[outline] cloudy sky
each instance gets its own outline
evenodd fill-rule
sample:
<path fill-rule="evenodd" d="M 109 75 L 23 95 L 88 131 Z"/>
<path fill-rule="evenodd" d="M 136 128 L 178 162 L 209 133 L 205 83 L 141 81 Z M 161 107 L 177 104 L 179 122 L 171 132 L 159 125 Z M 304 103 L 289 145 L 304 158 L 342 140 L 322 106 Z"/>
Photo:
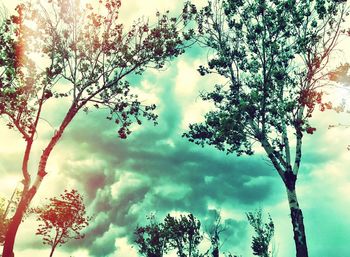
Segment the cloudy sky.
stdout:
<path fill-rule="evenodd" d="M 294 244 L 287 200 L 283 184 L 263 153 L 249 157 L 238 157 L 221 152 L 209 147 L 202 148 L 190 143 L 180 136 L 187 130 L 189 123 L 200 121 L 203 115 L 210 107 L 203 103 L 198 96 L 200 91 L 210 88 L 217 81 L 216 77 L 202 77 L 195 71 L 200 64 L 205 64 L 207 55 L 204 50 L 194 47 L 167 65 L 163 71 L 149 70 L 141 77 L 135 76 L 128 78 L 133 85 L 144 92 L 141 99 L 147 103 L 157 103 L 158 127 L 147 123 L 134 129 L 134 133 L 126 140 L 119 139 L 114 124 L 105 119 L 105 113 L 98 112 L 82 113 L 73 121 L 49 160 L 46 177 L 32 205 L 40 204 L 47 198 L 59 194 L 65 189 L 76 188 L 84 195 L 89 214 L 93 217 L 84 240 L 73 242 L 58 249 L 55 256 L 64 257 L 111 257 L 138 256 L 136 248 L 132 245 L 132 232 L 138 224 L 145 224 L 147 215 L 154 212 L 161 221 L 169 213 L 177 214 L 191 212 L 204 223 L 212 217 L 214 210 L 219 210 L 228 227 L 222 252 L 230 251 L 244 257 L 253 256 L 250 247 L 252 232 L 245 217 L 245 212 L 261 207 L 270 214 L 275 224 L 276 232 L 273 242 L 276 256 L 287 257 L 295 256 Z M 345 114 L 315 112 L 312 122 L 317 128 L 316 134 L 304 136 L 303 155 L 297 189 L 304 216 L 310 256 L 346 256 L 350 253 L 348 245 L 350 226 L 350 175 L 348 168 L 350 161 L 350 152 L 346 150 L 350 141 L 350 129 L 343 127 L 328 129 L 329 124 L 350 124 L 350 117 Z M 0 125 L 0 195 L 8 198 L 20 179 L 20 166 L 24 143 L 16 132 L 8 130 L 2 121 Z M 48 256 L 50 248 L 42 245 L 40 237 L 34 236 L 37 224 L 34 218 L 28 218 L 20 227 L 15 248 L 17 257 Z M 181 10 L 182 1 L 149 0 L 145 1 L 131 0 L 122 2 L 122 17 L 128 23 L 140 16 L 153 16 L 156 10 Z M 49 105 L 44 114 L 46 121 L 42 123 L 30 166 L 33 173 L 42 149 L 63 115 L 61 103 Z M 347 62 L 347 52 L 345 41 L 340 45 L 343 49 L 334 62 Z M 336 99 L 346 97 L 347 89 L 334 89 L 332 97 Z M 2 1 L 10 10 L 17 1 Z"/>

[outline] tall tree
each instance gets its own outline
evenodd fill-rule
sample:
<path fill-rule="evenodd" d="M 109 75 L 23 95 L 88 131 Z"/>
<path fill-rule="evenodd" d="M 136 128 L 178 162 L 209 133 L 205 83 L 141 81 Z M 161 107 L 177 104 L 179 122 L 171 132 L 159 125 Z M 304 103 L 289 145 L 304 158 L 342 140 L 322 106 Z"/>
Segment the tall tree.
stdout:
<path fill-rule="evenodd" d="M 308 253 L 302 212 L 297 197 L 296 186 L 301 160 L 303 135 L 314 133 L 316 129 L 310 125 L 309 121 L 317 104 L 323 110 L 331 107 L 329 103 L 322 103 L 322 93 L 319 89 L 331 54 L 342 31 L 341 25 L 346 13 L 344 0 L 255 0 L 251 1 L 213 0 L 196 15 L 200 42 L 211 50 L 208 65 L 198 67 L 201 75 L 215 73 L 221 76 L 224 83 L 215 85 L 213 92 L 205 92 L 201 95 L 203 100 L 214 103 L 214 109 L 206 114 L 204 123 L 190 124 L 190 132 L 183 134 L 191 141 L 203 146 L 208 144 L 228 153 L 253 154 L 253 143 L 259 142 L 285 186 L 290 210 L 297 257 L 307 257 Z"/>
<path fill-rule="evenodd" d="M 36 233 L 37 235 L 42 236 L 43 244 L 51 245 L 50 257 L 52 257 L 57 246 L 60 246 L 72 239 L 81 239 L 85 236 L 81 231 L 89 225 L 89 221 L 91 218 L 86 215 L 85 205 L 83 201 L 83 197 L 76 190 L 66 191 L 58 197 L 49 198 L 49 203 L 36 209 L 37 219 L 40 223 Z"/>
<path fill-rule="evenodd" d="M 253 251 L 253 254 L 258 256 L 261 257 L 267 257 L 272 256 L 272 254 L 269 250 L 270 243 L 274 233 L 274 224 L 270 215 L 267 223 L 264 223 L 262 213 L 262 209 L 259 209 L 254 212 L 250 212 L 246 213 L 246 215 L 250 225 L 253 227 L 256 234 L 252 239 L 252 245 L 251 247 Z"/>
<path fill-rule="evenodd" d="M 184 35 L 187 40 L 191 34 L 181 34 L 178 24 L 187 17 L 170 18 L 168 14 L 162 15 L 157 12 L 157 20 L 154 25 L 149 25 L 146 20 L 140 20 L 134 23 L 130 30 L 125 29 L 119 18 L 121 0 L 103 0 L 83 6 L 79 0 L 51 0 L 46 2 L 32 1 L 16 6 L 17 14 L 10 17 L 0 28 L 0 116 L 5 118 L 8 127 L 18 131 L 26 142 L 22 164 L 23 188 L 21 199 L 7 230 L 2 257 L 14 257 L 13 248 L 17 231 L 25 212 L 47 173 L 46 166 L 50 155 L 66 129 L 80 111 L 102 107 L 109 110 L 108 119 L 113 120 L 119 127 L 118 133 L 120 138 L 126 138 L 130 131 L 130 125 L 134 122 L 141 124 L 142 117 L 155 122 L 156 116 L 153 112 L 155 105 L 143 106 L 135 94 L 130 93 L 131 85 L 126 79 L 129 74 L 141 74 L 147 68 L 163 68 L 165 61 L 184 53 Z M 28 169 L 28 165 L 39 126 L 43 119 L 42 115 L 49 102 L 53 102 L 58 98 L 66 98 L 55 106 L 60 110 L 65 109 L 66 113 L 47 142 L 40 156 L 35 175 Z"/>

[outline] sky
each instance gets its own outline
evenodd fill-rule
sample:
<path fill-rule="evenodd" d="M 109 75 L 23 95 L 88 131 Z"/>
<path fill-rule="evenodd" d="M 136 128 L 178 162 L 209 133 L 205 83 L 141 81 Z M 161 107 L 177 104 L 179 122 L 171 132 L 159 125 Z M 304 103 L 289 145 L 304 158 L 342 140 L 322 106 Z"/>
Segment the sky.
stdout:
<path fill-rule="evenodd" d="M 217 77 L 201 77 L 196 70 L 200 64 L 206 64 L 207 52 L 195 45 L 181 56 L 167 64 L 163 71 L 148 70 L 141 76 L 133 76 L 128 78 L 132 85 L 143 93 L 140 98 L 147 103 L 157 103 L 158 126 L 146 122 L 141 126 L 136 128 L 127 140 L 119 139 L 115 125 L 106 119 L 106 114 L 95 111 L 88 114 L 82 113 L 72 122 L 50 157 L 47 168 L 48 174 L 33 201 L 33 206 L 44 203 L 47 198 L 58 195 L 65 189 L 76 188 L 83 194 L 89 215 L 93 217 L 83 240 L 73 241 L 57 249 L 55 256 L 96 257 L 138 257 L 137 250 L 132 241 L 132 233 L 136 226 L 146 224 L 146 216 L 153 212 L 160 221 L 168 214 L 192 213 L 205 225 L 210 221 L 215 211 L 219 211 L 228 228 L 223 235 L 225 242 L 221 249 L 244 257 L 253 256 L 250 248 L 252 232 L 244 213 L 261 207 L 270 214 L 275 224 L 275 235 L 273 241 L 276 256 L 285 257 L 295 256 L 294 244 L 286 193 L 281 180 L 261 150 L 253 156 L 236 157 L 209 147 L 202 148 L 187 141 L 182 134 L 188 130 L 188 124 L 201 121 L 205 112 L 212 108 L 199 99 L 199 92 L 210 88 L 218 81 Z M 298 200 L 303 211 L 310 256 L 333 257 L 349 255 L 348 243 L 350 227 L 350 175 L 348 168 L 350 161 L 350 152 L 346 149 L 350 142 L 350 128 L 345 127 L 327 128 L 332 124 L 350 124 L 350 115 L 316 111 L 312 121 L 317 129 L 316 133 L 304 137 L 302 162 L 297 186 Z M 2 121 L 0 127 L 0 195 L 8 198 L 20 179 L 20 167 L 24 143 L 22 139 L 15 131 L 9 131 Z M 50 248 L 42 244 L 41 239 L 34 235 L 38 224 L 33 216 L 21 223 L 15 247 L 16 257 L 44 256 L 49 254 Z M 155 11 L 169 9 L 175 12 L 181 9 L 182 1 L 149 0 L 145 1 L 130 0 L 122 2 L 121 18 L 128 24 L 139 16 L 154 16 Z M 42 149 L 63 115 L 62 103 L 58 102 L 48 106 L 44 113 L 45 120 L 40 127 L 29 169 L 34 172 Z M 345 40 L 339 45 L 340 50 L 332 63 L 343 63 L 347 61 L 350 50 L 346 48 L 349 42 Z M 348 89 L 333 89 L 331 97 L 335 99 L 347 98 Z M 10 10 L 19 1 L 3 1 Z M 201 248 L 208 247 L 205 242 Z M 200 5 L 205 1 L 197 1 Z"/>

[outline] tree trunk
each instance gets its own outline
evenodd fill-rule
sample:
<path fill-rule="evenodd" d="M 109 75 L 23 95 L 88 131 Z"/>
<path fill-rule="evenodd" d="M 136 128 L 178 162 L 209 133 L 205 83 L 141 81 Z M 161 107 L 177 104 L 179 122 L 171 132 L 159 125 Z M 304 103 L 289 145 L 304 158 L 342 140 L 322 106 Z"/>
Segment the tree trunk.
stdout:
<path fill-rule="evenodd" d="M 54 252 L 57 245 L 58 244 L 54 244 L 51 249 L 51 251 L 49 257 L 52 257 Z"/>
<path fill-rule="evenodd" d="M 54 135 L 47 146 L 44 150 L 40 158 L 36 179 L 29 191 L 23 193 L 27 194 L 22 198 L 10 223 L 5 237 L 5 241 L 3 249 L 2 257 L 14 257 L 13 249 L 18 228 L 22 221 L 25 212 L 26 212 L 29 205 L 41 184 L 43 179 L 47 174 L 45 170 L 48 159 L 54 147 L 62 136 L 65 129 L 71 121 L 75 116 L 78 111 L 76 104 L 73 104 L 68 111 L 64 119 L 61 124 L 59 129 Z"/>
<path fill-rule="evenodd" d="M 217 246 L 216 245 L 212 251 L 212 257 L 219 257 L 219 250 Z"/>
<path fill-rule="evenodd" d="M 299 206 L 295 189 L 296 188 L 290 189 L 287 188 L 287 192 L 289 205 L 291 213 L 291 219 L 293 227 L 295 245 L 296 247 L 296 257 L 308 257 L 308 252 L 307 247 L 305 230 L 304 225 L 302 212 Z"/>
<path fill-rule="evenodd" d="M 15 238 L 20 224 L 21 224 L 24 214 L 25 213 L 30 202 L 34 196 L 36 192 L 36 188 L 32 188 L 32 189 L 28 191 L 26 195 L 22 198 L 10 223 L 9 224 L 6 234 L 5 239 L 3 250 L 2 257 L 14 257 L 13 248 L 14 248 Z"/>

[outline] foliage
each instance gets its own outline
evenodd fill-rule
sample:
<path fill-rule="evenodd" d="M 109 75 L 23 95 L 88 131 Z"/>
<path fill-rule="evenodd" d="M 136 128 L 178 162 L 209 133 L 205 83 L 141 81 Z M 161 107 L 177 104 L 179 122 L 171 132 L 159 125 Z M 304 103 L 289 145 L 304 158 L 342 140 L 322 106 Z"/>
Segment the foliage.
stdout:
<path fill-rule="evenodd" d="M 151 24 L 145 19 L 139 19 L 127 30 L 118 16 L 122 0 L 102 0 L 95 4 L 84 4 L 78 0 L 51 0 L 49 1 L 28 1 L 16 7 L 16 14 L 8 18 L 0 27 L 0 117 L 4 119 L 9 128 L 17 130 L 26 142 L 22 164 L 24 190 L 15 214 L 11 220 L 4 245 L 3 256 L 7 257 L 13 255 L 14 240 L 23 216 L 47 173 L 46 165 L 52 151 L 61 138 L 70 123 L 80 111 L 88 111 L 93 108 L 107 110 L 107 119 L 114 121 L 118 128 L 117 133 L 123 140 L 131 133 L 130 126 L 134 123 L 141 124 L 143 119 L 156 122 L 157 116 L 154 112 L 155 104 L 144 105 L 133 92 L 127 78 L 131 74 L 141 75 L 147 68 L 161 69 L 170 60 L 183 53 L 188 41 L 193 33 L 183 31 L 182 21 L 186 23 L 188 14 L 175 18 L 170 17 L 168 12 L 164 14 L 156 13 L 156 24 Z M 28 164 L 38 132 L 37 127 L 48 118 L 43 116 L 49 103 L 65 113 L 60 123 L 54 124 L 55 129 L 45 145 L 38 162 L 36 177 L 32 180 L 31 174 L 28 170 Z M 189 7 L 183 11 L 190 12 Z"/>
<path fill-rule="evenodd" d="M 215 74 L 222 78 L 223 84 L 216 84 L 213 91 L 201 93 L 202 100 L 214 103 L 214 108 L 205 115 L 204 122 L 190 125 L 189 131 L 183 135 L 191 141 L 202 146 L 211 145 L 228 154 L 232 153 L 253 155 L 253 144 L 257 142 L 262 146 L 277 172 L 286 186 L 291 214 L 297 257 L 304 257 L 308 255 L 302 214 L 297 200 L 295 187 L 302 154 L 302 139 L 305 134 L 312 134 L 317 130 L 309 123 L 316 106 L 322 111 L 333 108 L 331 104 L 323 101 L 321 87 L 328 74 L 327 63 L 341 33 L 346 32 L 341 27 L 347 12 L 346 1 L 322 0 L 260 0 L 248 1 L 214 0 L 208 2 L 207 6 L 200 10 L 194 18 L 197 24 L 198 40 L 202 45 L 210 49 L 208 64 L 198 67 L 199 73 L 204 76 Z"/>
<path fill-rule="evenodd" d="M 253 254 L 262 257 L 269 257 L 271 252 L 269 250 L 269 246 L 274 233 L 274 224 L 269 214 L 268 222 L 267 223 L 263 223 L 262 214 L 262 210 L 260 209 L 253 212 L 255 213 L 251 212 L 246 213 L 247 217 L 248 220 L 251 226 L 253 227 L 256 234 L 252 239 L 252 246 Z"/>
<path fill-rule="evenodd" d="M 27 53 L 27 43 L 25 42 L 31 33 L 29 29 L 22 24 L 24 23 L 23 4 L 16 7 L 18 14 L 17 16 L 12 16 L 3 23 L 0 29 L 0 75 L 0 115 L 8 118 L 7 126 L 10 128 L 17 128 L 26 140 L 29 134 L 33 129 L 34 122 L 33 117 L 35 110 L 30 104 L 34 99 L 38 91 L 35 86 L 41 81 L 40 77 L 37 73 L 34 63 Z"/>
<path fill-rule="evenodd" d="M 197 247 L 202 240 L 202 236 L 200 233 L 200 222 L 191 214 L 186 215 L 188 216 L 182 215 L 178 218 L 173 217 L 168 214 L 164 221 L 164 225 L 168 234 L 168 242 L 171 249 L 177 249 L 177 253 L 179 257 L 187 257 L 198 256 L 199 254 Z"/>
<path fill-rule="evenodd" d="M 134 234 L 135 237 L 134 242 L 138 245 L 140 254 L 144 255 L 148 257 L 161 257 L 167 250 L 167 236 L 166 232 L 164 228 L 164 224 L 156 222 L 154 216 L 147 217 L 150 224 L 143 227 L 139 226 L 135 229 Z"/>
<path fill-rule="evenodd" d="M 78 0 L 67 0 L 61 1 L 55 0 L 45 4 L 22 4 L 17 7 L 17 15 L 8 20 L 2 31 L 1 58 L 0 65 L 3 71 L 1 93 L 1 103 L 0 114 L 10 116 L 9 128 L 15 127 L 27 137 L 35 126 L 33 117 L 38 111 L 38 107 L 51 98 L 71 97 L 76 108 L 87 110 L 92 107 L 97 108 L 107 108 L 111 114 L 107 117 L 121 126 L 118 132 L 120 137 L 125 138 L 130 132 L 129 127 L 134 120 L 141 125 L 141 117 L 155 121 L 156 115 L 152 113 L 155 105 L 143 106 L 135 94 L 130 93 L 130 84 L 123 78 L 128 74 L 133 73 L 140 74 L 148 67 L 160 68 L 164 66 L 166 60 L 184 52 L 184 42 L 177 28 L 180 21 L 176 18 L 171 18 L 166 14 L 157 13 L 157 22 L 155 26 L 149 25 L 147 21 L 140 19 L 127 31 L 119 20 L 120 0 L 110 0 L 100 1 L 98 8 L 88 3 L 84 8 Z M 30 57 L 32 52 L 42 55 L 43 60 L 48 63 L 47 67 L 39 67 Z M 73 86 L 67 87 L 57 84 L 58 79 L 62 79 Z M 29 26 L 28 21 L 35 26 Z"/>
<path fill-rule="evenodd" d="M 221 241 L 221 235 L 227 228 L 226 224 L 222 222 L 221 213 L 215 210 L 214 211 L 214 221 L 210 225 L 206 227 L 205 232 L 207 235 L 211 243 L 211 253 L 212 257 L 219 257 L 220 252 L 219 251 L 220 247 L 224 244 Z"/>
<path fill-rule="evenodd" d="M 159 223 L 155 222 L 154 217 L 149 218 L 150 224 L 143 227 L 140 226 L 136 228 L 134 233 L 135 237 L 135 243 L 138 245 L 140 254 L 142 254 L 148 257 L 159 257 L 171 250 L 177 250 L 178 257 L 198 257 L 202 256 L 198 250 L 198 246 L 202 239 L 203 238 L 200 232 L 200 222 L 191 214 L 185 215 L 181 215 L 177 218 L 168 214 L 165 218 L 163 223 Z"/>
<path fill-rule="evenodd" d="M 216 108 L 205 115 L 205 123 L 190 125 L 190 131 L 184 135 L 199 145 L 209 144 L 229 153 L 235 152 L 239 155 L 253 153 L 252 144 L 267 138 L 276 153 L 276 157 L 289 147 L 283 134 L 287 127 L 292 127 L 298 135 L 304 132 L 311 134 L 316 130 L 309 123 L 309 119 L 318 103 L 322 110 L 330 107 L 328 103 L 322 103 L 322 92 L 317 90 L 320 81 L 326 75 L 322 73 L 326 66 L 331 52 L 339 35 L 339 27 L 345 12 L 340 1 L 293 1 L 289 0 L 279 1 L 209 1 L 208 6 L 201 10 L 196 18 L 201 43 L 213 50 L 207 66 L 200 66 L 198 70 L 203 76 L 214 72 L 220 75 L 228 81 L 224 85 L 217 84 L 212 92 L 201 94 L 203 100 L 213 102 Z"/>
<path fill-rule="evenodd" d="M 89 225 L 89 221 L 91 218 L 86 216 L 86 211 L 82 196 L 75 190 L 68 191 L 66 190 L 58 197 L 49 198 L 49 203 L 41 207 L 36 210 L 38 217 L 37 219 L 40 223 L 38 228 L 36 234 L 42 237 L 43 243 L 51 246 L 52 248 L 51 256 L 56 246 L 60 246 L 72 239 L 80 239 L 84 238 L 84 234 L 81 231 Z"/>

